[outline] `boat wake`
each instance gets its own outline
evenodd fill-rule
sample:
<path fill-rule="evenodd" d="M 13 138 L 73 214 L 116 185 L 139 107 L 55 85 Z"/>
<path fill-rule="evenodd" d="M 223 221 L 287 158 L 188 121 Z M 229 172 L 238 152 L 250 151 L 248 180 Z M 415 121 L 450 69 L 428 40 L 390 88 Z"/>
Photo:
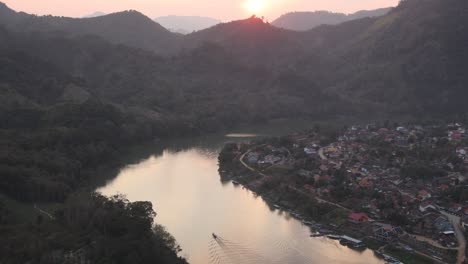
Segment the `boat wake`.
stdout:
<path fill-rule="evenodd" d="M 209 251 L 210 263 L 215 264 L 286 264 L 313 263 L 313 259 L 307 256 L 297 247 L 296 243 L 282 241 L 272 242 L 273 249 L 277 253 L 275 258 L 265 256 L 255 249 L 251 247 L 237 243 L 213 234 L 213 238 L 210 240 L 209 247 Z"/>

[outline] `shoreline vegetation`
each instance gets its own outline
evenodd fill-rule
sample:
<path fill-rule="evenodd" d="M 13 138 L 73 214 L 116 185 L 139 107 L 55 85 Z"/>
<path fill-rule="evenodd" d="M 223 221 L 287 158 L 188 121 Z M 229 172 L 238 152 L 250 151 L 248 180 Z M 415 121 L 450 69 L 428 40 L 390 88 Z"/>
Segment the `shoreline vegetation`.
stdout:
<path fill-rule="evenodd" d="M 417 231 L 417 223 L 408 218 L 397 217 L 390 211 L 377 215 L 368 210 L 353 205 L 365 204 L 372 195 L 372 189 L 381 190 L 387 193 L 391 192 L 378 184 L 360 187 L 350 192 L 353 185 L 347 177 L 347 160 L 341 156 L 342 162 L 333 170 L 330 166 L 337 158 L 329 160 L 329 146 L 336 146 L 336 142 L 353 128 L 335 128 L 325 131 L 318 126 L 311 130 L 280 137 L 255 139 L 248 143 L 227 143 L 219 154 L 219 173 L 223 181 L 231 181 L 236 185 L 241 185 L 262 197 L 272 210 L 286 210 L 290 215 L 311 228 L 311 236 L 327 236 L 332 239 L 340 239 L 342 244 L 358 250 L 368 248 L 374 250 L 375 254 L 390 263 L 451 263 L 461 263 L 462 256 L 456 256 L 458 252 L 463 252 L 457 245 L 457 237 L 448 238 L 443 235 L 436 239 L 446 239 L 452 245 L 441 246 L 430 238 L 426 240 L 422 235 L 415 236 L 411 234 L 431 231 Z M 444 200 L 433 200 L 439 204 L 436 210 L 418 215 L 418 221 L 428 221 L 433 215 L 444 217 L 446 203 L 450 203 L 450 196 Z M 425 126 L 414 144 L 423 141 L 437 132 L 445 130 L 445 126 L 434 126 L 432 130 Z M 465 145 L 464 141 L 455 142 L 438 144 L 440 155 L 446 155 L 445 150 L 454 151 Z M 416 198 L 411 205 L 406 205 L 409 214 L 413 214 L 412 207 L 417 214 L 419 202 Z M 395 233 L 388 233 L 389 237 L 381 237 L 377 227 L 382 227 L 381 230 L 394 230 Z M 413 163 L 410 150 L 404 149 L 408 159 L 403 167 Z M 356 215 L 363 215 L 365 220 L 353 220 L 349 218 Z M 433 179 L 424 179 L 436 183 L 443 177 L 435 175 Z M 359 242 L 349 243 L 343 236 L 354 238 Z M 388 149 L 397 148 L 396 142 L 384 147 Z M 389 135 L 399 127 L 388 127 Z M 360 160 L 366 166 L 373 166 L 372 162 Z M 360 144 L 375 144 L 360 139 Z M 433 231 L 435 235 L 424 234 L 434 238 L 439 231 Z M 382 196 L 375 201 L 387 199 L 389 197 Z M 362 210 L 368 213 L 361 213 L 356 210 Z M 379 131 L 378 127 L 370 131 Z M 431 156 L 435 160 L 439 156 Z M 454 190 L 461 187 L 453 186 Z M 414 128 L 409 125 L 406 129 Z M 361 198 L 353 196 L 359 194 Z M 423 161 L 415 159 L 418 163 Z M 418 147 L 423 147 L 422 142 Z M 325 168 L 325 164 L 330 168 Z"/>
<path fill-rule="evenodd" d="M 276 28 L 257 17 L 222 24 L 184 36 L 171 33 L 138 11 L 125 11 L 87 20 L 55 16 L 39 16 L 15 10 L 0 2 L 0 243 L 0 263 L 61 263 L 78 260 L 87 263 L 107 263 L 164 262 L 184 263 L 176 254 L 177 248 L 164 232 L 155 232 L 150 217 L 154 213 L 149 204 L 131 203 L 120 197 L 105 198 L 89 191 L 91 184 L 106 178 L 107 167 L 119 166 L 119 157 L 131 146 L 168 138 L 215 131 L 238 124 L 260 122 L 277 118 L 305 117 L 326 120 L 344 114 L 361 118 L 384 115 L 393 118 L 404 114 L 416 118 L 435 117 L 462 117 L 467 109 L 466 94 L 468 52 L 466 52 L 468 16 L 459 10 L 466 10 L 467 2 L 458 0 L 405 0 L 385 16 L 352 21 L 334 26 L 324 26 L 305 32 L 296 32 Z M 465 193 L 446 174 L 461 167 L 459 157 L 440 159 L 440 153 L 426 152 L 426 163 L 433 156 L 445 164 L 413 165 L 402 170 L 403 174 L 416 175 L 418 180 L 403 183 L 417 185 L 428 177 L 449 178 L 449 183 L 441 183 L 432 194 L 448 194 L 445 203 L 465 202 Z M 329 203 L 311 202 L 287 186 L 281 186 L 280 176 L 286 169 L 262 173 L 275 176 L 263 184 L 249 187 L 263 194 L 280 186 L 282 207 L 289 207 L 288 200 L 304 201 L 302 210 L 310 216 L 341 220 L 345 212 L 330 208 Z M 423 226 L 434 219 L 415 223 L 392 211 L 388 217 L 425 234 Z M 400 196 L 381 204 L 369 203 L 369 207 L 404 207 Z M 241 183 L 261 180 L 246 168 L 247 178 L 237 179 Z M 332 195 L 347 197 L 347 188 L 333 190 Z M 451 236 L 442 242 L 451 247 L 460 243 Z M 434 208 L 451 208 L 450 204 L 435 204 Z M 317 181 L 318 185 L 327 183 L 325 178 Z M 451 164 L 451 170 L 438 167 Z M 428 196 L 421 187 L 421 197 Z M 440 223 L 448 224 L 444 216 Z M 440 210 L 431 216 L 439 217 Z"/>

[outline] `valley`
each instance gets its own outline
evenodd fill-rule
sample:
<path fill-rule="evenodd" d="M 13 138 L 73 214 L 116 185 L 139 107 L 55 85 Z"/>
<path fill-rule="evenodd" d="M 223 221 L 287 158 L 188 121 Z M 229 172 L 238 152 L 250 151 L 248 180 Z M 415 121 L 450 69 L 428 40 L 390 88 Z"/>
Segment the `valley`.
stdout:
<path fill-rule="evenodd" d="M 301 126 L 333 128 L 386 120 L 406 124 L 466 124 L 468 70 L 468 2 L 459 0 L 403 0 L 395 8 L 360 12 L 353 15 L 326 14 L 338 19 L 327 22 L 324 17 L 309 25 L 282 26 L 258 16 L 222 23 L 216 20 L 182 34 L 171 31 L 138 11 L 103 12 L 82 18 L 31 14 L 0 4 L 0 223 L 0 263 L 123 263 L 187 263 L 198 250 L 192 245 L 199 241 L 221 254 L 218 241 L 207 241 L 214 230 L 208 231 L 210 211 L 205 211 L 199 221 L 205 233 L 189 236 L 180 218 L 201 217 L 195 213 L 184 217 L 186 211 L 204 211 L 204 204 L 186 205 L 165 203 L 159 212 L 158 202 L 172 178 L 184 186 L 183 179 L 190 176 L 190 171 L 170 171 L 190 164 L 200 169 L 190 186 L 172 191 L 199 192 L 197 182 L 202 182 L 206 172 L 209 178 L 202 192 L 217 191 L 226 203 L 209 205 L 221 207 L 229 205 L 231 199 L 244 199 L 237 209 L 238 214 L 217 220 L 220 226 L 232 221 L 246 221 L 245 226 L 235 229 L 223 228 L 220 241 L 230 245 L 232 250 L 240 250 L 248 221 L 242 218 L 242 206 L 259 212 L 259 226 L 264 224 L 272 230 L 284 227 L 286 231 L 276 237 L 280 247 L 288 254 L 298 256 L 296 243 L 283 243 L 300 235 L 313 247 L 329 249 L 335 261 L 359 263 L 358 254 L 329 241 L 309 238 L 309 229 L 285 212 L 273 208 L 282 191 L 280 181 L 266 182 L 272 195 L 265 202 L 252 193 L 218 179 L 216 159 L 221 146 L 240 133 L 247 137 L 255 133 L 249 128 L 269 124 L 275 120 L 300 120 Z M 107 181 L 115 178 L 116 184 L 129 163 L 144 167 L 153 159 L 166 165 L 151 167 L 144 175 L 155 173 L 158 195 L 152 197 L 150 185 L 147 197 L 131 196 L 132 176 L 116 189 Z M 322 202 L 291 196 L 291 202 L 304 201 L 307 211 L 315 215 L 330 212 L 330 206 L 337 205 L 341 210 L 359 213 L 353 204 L 344 204 L 364 193 L 355 188 L 351 197 L 348 189 L 342 186 L 329 195 L 342 195 L 331 200 L 314 188 Z M 332 150 L 351 147 L 339 140 L 335 134 L 317 133 L 320 149 L 311 146 L 310 151 L 318 155 L 313 164 L 324 162 L 329 169 L 339 163 L 351 166 L 351 160 L 336 160 Z M 456 154 L 452 151 L 442 158 L 433 153 L 424 169 L 417 164 L 402 171 L 423 178 L 458 172 L 458 157 L 451 162 L 446 159 Z M 257 172 L 271 176 L 248 162 L 255 148 L 263 152 L 262 144 L 242 144 L 240 164 L 249 165 L 234 177 L 237 182 L 249 185 Z M 367 143 L 384 145 L 377 158 L 363 160 L 382 167 L 385 161 L 393 162 L 388 151 L 404 147 L 393 126 L 388 134 L 396 136 L 397 143 L 386 145 L 375 138 L 365 138 Z M 422 252 L 449 262 L 463 257 L 460 229 L 456 229 L 456 240 L 445 240 L 443 247 L 459 255 Z M 388 220 L 392 206 L 407 207 L 376 194 L 383 204 L 366 201 L 370 210 L 381 205 L 371 218 Z M 206 134 L 216 142 L 208 147 L 186 144 L 174 150 L 166 144 L 174 141 L 189 141 Z M 396 187 L 392 191 L 398 197 L 428 189 L 434 194 L 446 196 L 438 187 L 420 185 L 418 190 Z M 419 230 L 418 234 L 436 241 L 442 239 L 437 234 L 429 233 L 411 219 L 403 224 Z M 151 145 L 151 151 L 128 158 L 132 148 Z M 368 179 L 369 189 L 381 188 L 388 179 Z M 304 264 L 304 259 L 277 255 L 275 260 Z M 288 155 L 279 161 L 273 155 L 265 163 L 288 162 L 286 157 L 295 153 L 288 145 Z M 261 245 L 269 231 L 258 232 L 254 244 Z M 363 255 L 371 262 L 383 262 L 367 250 Z M 466 190 L 453 190 L 463 205 Z M 404 248 L 387 248 L 394 256 L 404 252 Z M 330 260 L 330 255 L 315 252 L 320 260 Z M 272 254 L 272 248 L 262 248 L 261 256 Z M 209 255 L 197 257 L 197 263 L 206 263 Z M 342 211 L 332 215 L 333 220 L 344 218 Z M 305 163 L 304 171 L 321 168 Z M 449 170 L 438 165 L 443 162 L 455 166 Z M 251 261 L 259 256 L 251 247 Z M 303 12 L 309 18 L 322 14 Z M 297 126 L 288 123 L 282 125 L 291 130 Z M 350 141 L 350 145 L 364 146 L 362 142 Z M 291 205 L 285 197 L 282 209 Z M 165 180 L 160 175 L 166 173 L 173 175 Z M 316 181 L 324 184 L 330 180 L 320 178 Z M 171 206 L 179 212 L 170 216 Z M 102 189 L 108 197 L 94 192 Z M 235 131 L 241 125 L 250 129 Z M 396 213 L 393 220 L 404 220 Z M 399 161 L 403 164 L 420 158 Z M 272 129 L 262 135 L 274 135 Z M 282 134 L 299 133 L 296 129 Z M 348 183 L 358 186 L 361 180 Z M 302 192 L 303 185 L 293 187 Z M 405 178 L 401 184 L 410 184 Z"/>

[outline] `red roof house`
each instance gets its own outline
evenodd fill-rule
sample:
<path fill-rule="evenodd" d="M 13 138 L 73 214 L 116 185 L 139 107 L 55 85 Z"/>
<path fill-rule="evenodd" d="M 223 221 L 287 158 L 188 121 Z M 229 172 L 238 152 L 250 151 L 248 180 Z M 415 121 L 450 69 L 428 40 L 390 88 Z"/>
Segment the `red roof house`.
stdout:
<path fill-rule="evenodd" d="M 350 222 L 357 223 L 364 223 L 369 221 L 369 218 L 367 214 L 365 213 L 352 213 L 348 215 L 348 219 Z"/>

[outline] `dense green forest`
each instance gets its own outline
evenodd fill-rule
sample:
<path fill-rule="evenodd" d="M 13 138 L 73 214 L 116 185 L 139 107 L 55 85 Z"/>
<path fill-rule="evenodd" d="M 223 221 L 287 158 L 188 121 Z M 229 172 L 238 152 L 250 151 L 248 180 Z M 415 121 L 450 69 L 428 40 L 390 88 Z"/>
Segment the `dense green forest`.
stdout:
<path fill-rule="evenodd" d="M 408 115 L 415 117 L 430 116 L 452 116 L 466 112 L 468 56 L 468 2 L 459 0 L 407 0 L 384 16 L 355 20 L 332 26 L 320 26 L 309 31 L 299 32 L 277 28 L 256 17 L 222 24 L 184 36 L 169 32 L 150 19 L 134 10 L 95 18 L 83 19 L 32 15 L 13 11 L 1 3 L 0 9 L 0 214 L 2 249 L 0 263 L 15 263 L 13 256 L 22 256 L 23 262 L 44 263 L 64 263 L 61 258 L 70 253 L 82 249 L 86 258 L 94 263 L 148 263 L 150 259 L 158 263 L 179 263 L 174 251 L 174 241 L 152 231 L 148 204 L 143 204 L 146 209 L 144 218 L 136 217 L 133 210 L 140 210 L 142 204 L 133 204 L 116 197 L 109 199 L 95 195 L 76 196 L 75 192 L 85 189 L 93 179 L 98 179 L 97 170 L 113 162 L 130 146 L 149 141 L 211 131 L 244 123 L 260 122 L 276 118 L 303 117 L 326 119 L 338 116 L 373 117 Z M 19 203 L 34 211 L 34 203 L 58 203 L 53 219 L 20 217 L 13 203 Z M 126 230 L 105 230 L 103 223 L 94 222 L 93 215 L 102 215 L 125 224 Z M 136 236 L 146 239 L 125 254 L 142 256 L 139 261 L 129 262 L 119 256 L 122 246 L 133 244 Z M 159 248 L 154 255 L 141 254 L 152 248 Z M 108 252 L 101 248 L 105 244 L 116 245 Z M 84 215 L 72 213 L 79 206 Z M 90 242 L 92 246 L 83 248 L 84 241 Z"/>
<path fill-rule="evenodd" d="M 0 241 L 2 245 L 0 249 L 0 263 L 109 263 L 153 263 L 182 264 L 187 262 L 175 254 L 180 250 L 175 240 L 162 226 L 154 224 L 153 220 L 156 215 L 150 202 L 136 202 L 132 203 L 120 196 L 107 198 L 98 194 L 90 194 L 80 193 L 71 196 L 54 215 L 38 214 L 28 222 L 19 224 L 0 203 L 0 220 L 2 221 Z"/>

